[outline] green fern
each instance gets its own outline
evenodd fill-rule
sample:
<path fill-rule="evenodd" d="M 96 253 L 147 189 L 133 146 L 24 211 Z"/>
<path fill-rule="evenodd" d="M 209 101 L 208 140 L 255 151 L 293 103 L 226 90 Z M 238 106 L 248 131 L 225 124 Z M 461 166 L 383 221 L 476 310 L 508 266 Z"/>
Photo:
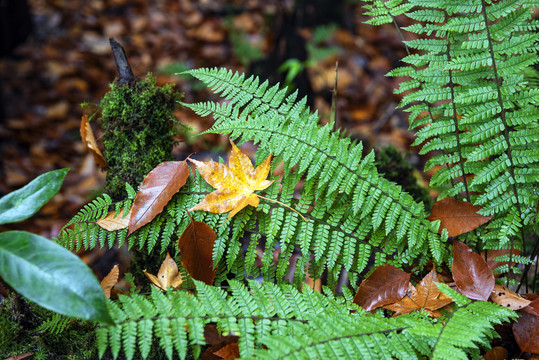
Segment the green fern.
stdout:
<path fill-rule="evenodd" d="M 120 296 L 119 303 L 109 302 L 111 312 L 116 324 L 97 329 L 97 340 L 100 358 L 104 355 L 108 347 L 115 360 L 122 350 L 127 359 L 132 359 L 137 350 L 144 359 L 148 356 L 152 343 L 157 343 L 169 359 L 177 357 L 184 359 L 190 346 L 205 346 L 204 325 L 215 323 L 222 333 L 239 335 L 239 345 L 240 355 L 245 358 L 253 357 L 270 359 L 351 358 L 378 359 L 383 358 L 418 359 L 428 355 L 433 359 L 444 359 L 467 358 L 477 343 L 488 348 L 488 341 L 494 334 L 492 326 L 516 317 L 515 311 L 490 303 L 470 301 L 446 286 L 440 289 L 456 299 L 457 305 L 444 321 L 431 319 L 424 313 L 419 312 L 388 319 L 382 316 L 367 313 L 344 299 L 317 293 L 307 288 L 301 291 L 290 285 L 261 284 L 249 280 L 249 287 L 232 279 L 228 291 L 196 282 L 197 291 L 194 296 L 184 291 L 162 293 L 154 288 L 148 297 L 140 295 Z"/>

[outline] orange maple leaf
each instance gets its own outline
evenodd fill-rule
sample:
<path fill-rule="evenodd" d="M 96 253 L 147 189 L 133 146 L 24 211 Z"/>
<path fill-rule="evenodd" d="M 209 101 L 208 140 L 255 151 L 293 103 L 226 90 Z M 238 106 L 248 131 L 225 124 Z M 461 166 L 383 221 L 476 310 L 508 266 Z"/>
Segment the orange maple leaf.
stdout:
<path fill-rule="evenodd" d="M 259 203 L 259 196 L 254 193 L 254 191 L 265 189 L 273 183 L 273 180 L 266 180 L 270 169 L 271 155 L 266 158 L 263 163 L 254 169 L 250 159 L 243 153 L 239 149 L 231 140 L 232 152 L 230 157 L 228 166 L 214 161 L 204 162 L 190 159 L 188 160 L 195 164 L 202 177 L 216 190 L 205 197 L 202 201 L 188 211 L 199 210 L 203 210 L 215 213 L 224 213 L 230 211 L 229 218 L 231 218 L 248 205 L 257 207 Z"/>
<path fill-rule="evenodd" d="M 395 311 L 394 316 L 409 313 L 417 309 L 425 309 L 431 316 L 436 317 L 440 316 L 442 314 L 437 310 L 451 303 L 453 300 L 443 293 L 441 293 L 435 283 L 438 282 L 435 271 L 431 270 L 421 281 L 416 287 L 409 285 L 410 293 L 412 294 L 405 296 L 399 301 L 389 305 L 385 305 L 384 308 Z"/>

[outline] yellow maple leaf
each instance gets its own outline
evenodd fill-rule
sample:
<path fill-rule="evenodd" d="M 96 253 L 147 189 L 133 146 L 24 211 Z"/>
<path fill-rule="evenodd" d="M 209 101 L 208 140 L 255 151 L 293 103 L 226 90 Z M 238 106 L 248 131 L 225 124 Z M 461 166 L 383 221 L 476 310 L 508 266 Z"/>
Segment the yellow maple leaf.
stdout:
<path fill-rule="evenodd" d="M 157 276 L 156 276 L 145 271 L 143 271 L 146 276 L 150 280 L 152 284 L 161 290 L 165 291 L 168 287 L 172 287 L 176 289 L 180 287 L 183 281 L 180 274 L 176 263 L 170 256 L 167 251 L 167 255 L 160 268 Z"/>
<path fill-rule="evenodd" d="M 257 207 L 259 203 L 259 196 L 254 193 L 254 191 L 265 189 L 273 183 L 273 180 L 266 180 L 270 169 L 271 154 L 255 170 L 250 159 L 243 153 L 239 149 L 231 140 L 232 152 L 229 161 L 228 166 L 214 161 L 202 162 L 190 159 L 188 160 L 196 165 L 198 170 L 203 178 L 216 190 L 205 197 L 202 201 L 188 211 L 199 210 L 203 210 L 215 213 L 224 213 L 230 211 L 229 218 L 231 218 L 248 205 Z"/>

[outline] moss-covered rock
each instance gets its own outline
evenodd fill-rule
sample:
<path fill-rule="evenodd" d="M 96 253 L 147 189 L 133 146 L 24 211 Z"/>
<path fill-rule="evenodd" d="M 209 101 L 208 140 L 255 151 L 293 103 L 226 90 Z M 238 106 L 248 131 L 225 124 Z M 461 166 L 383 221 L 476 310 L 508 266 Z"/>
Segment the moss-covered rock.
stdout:
<path fill-rule="evenodd" d="M 174 138 L 178 133 L 180 126 L 173 114 L 181 97 L 180 93 L 174 90 L 173 85 L 168 84 L 162 87 L 156 86 L 154 77 L 149 74 L 146 78 L 131 85 L 111 83 L 111 91 L 104 96 L 100 104 L 101 110 L 101 117 L 100 122 L 103 132 L 102 140 L 105 148 L 104 154 L 109 167 L 107 172 L 105 190 L 114 200 L 125 198 L 125 181 L 137 188 L 146 174 L 163 161 L 172 160 L 172 149 L 175 143 Z"/>

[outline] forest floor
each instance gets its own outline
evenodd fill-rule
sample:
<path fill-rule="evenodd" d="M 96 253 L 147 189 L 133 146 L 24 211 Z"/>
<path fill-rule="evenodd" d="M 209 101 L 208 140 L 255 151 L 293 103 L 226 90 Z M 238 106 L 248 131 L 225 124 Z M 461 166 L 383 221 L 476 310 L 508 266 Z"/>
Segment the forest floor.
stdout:
<path fill-rule="evenodd" d="M 98 103 L 117 74 L 108 39 L 112 36 L 124 46 L 135 75 L 142 78 L 150 71 L 157 77 L 158 84 L 173 83 L 185 94 L 184 101 L 191 102 L 216 98 L 195 80 L 174 73 L 197 67 L 225 67 L 240 71 L 247 71 L 276 53 L 278 34 L 283 32 L 282 26 L 292 15 L 291 2 L 242 1 L 136 0 L 89 1 L 75 0 L 30 0 L 35 26 L 31 37 L 16 49 L 12 57 L 0 60 L 5 119 L 0 125 L 0 197 L 18 188 L 45 172 L 60 168 L 70 168 L 61 192 L 32 219 L 0 229 L 23 229 L 51 238 L 56 236 L 63 225 L 86 203 L 91 200 L 103 185 L 104 176 L 81 141 L 79 129 L 83 102 Z M 295 79 L 306 78 L 309 86 L 300 88 L 300 95 L 309 95 L 323 122 L 329 120 L 336 65 L 338 61 L 337 110 L 337 125 L 353 137 L 376 147 L 392 144 L 399 148 L 417 168 L 421 169 L 425 159 L 419 159 L 411 145 L 413 139 L 403 112 L 395 109 L 401 97 L 392 93 L 399 80 L 383 76 L 407 54 L 398 33 L 392 25 L 376 27 L 363 23 L 367 19 L 359 5 L 349 5 L 341 26 L 296 27 L 293 21 L 285 31 L 292 31 L 303 41 L 307 50 L 307 61 L 291 63 L 303 65 L 305 69 Z M 192 134 L 183 138 L 175 151 L 176 158 L 184 158 L 192 152 L 225 152 L 228 139 L 217 135 L 193 136 L 211 126 L 211 118 L 200 118 L 189 110 L 180 108 L 176 113 L 177 118 L 193 128 Z M 99 134 L 99 128 L 93 123 L 95 133 Z M 286 71 L 281 74 L 281 81 L 286 77 Z"/>

